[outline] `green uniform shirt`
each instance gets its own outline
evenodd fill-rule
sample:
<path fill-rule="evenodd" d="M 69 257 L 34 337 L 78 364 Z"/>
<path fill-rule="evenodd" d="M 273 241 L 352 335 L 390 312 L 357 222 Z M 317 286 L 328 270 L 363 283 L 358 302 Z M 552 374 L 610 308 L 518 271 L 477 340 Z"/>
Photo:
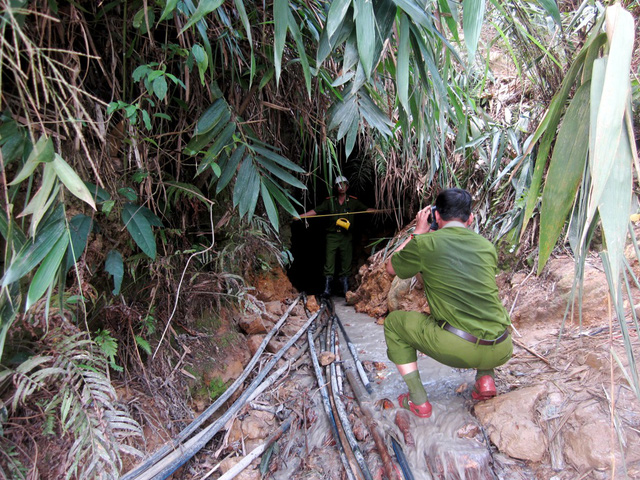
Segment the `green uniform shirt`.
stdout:
<path fill-rule="evenodd" d="M 345 214 L 338 216 L 329 218 L 327 230 L 329 232 L 337 232 L 336 221 L 340 218 L 345 218 L 353 225 L 355 215 L 349 215 L 348 212 L 354 212 L 365 211 L 368 207 L 355 197 L 347 196 L 343 204 L 340 204 L 337 197 L 329 197 L 314 209 L 318 215 L 325 214 Z"/>
<path fill-rule="evenodd" d="M 501 303 L 495 278 L 497 270 L 497 255 L 494 247 L 488 240 L 468 229 L 461 227 L 448 227 L 427 234 L 417 235 L 400 251 L 393 255 L 391 261 L 396 274 L 401 278 L 409 278 L 420 272 L 424 283 L 426 296 L 431 310 L 431 315 L 437 320 L 445 320 L 453 326 L 482 339 L 493 339 L 501 335 L 510 323 L 508 313 Z"/>

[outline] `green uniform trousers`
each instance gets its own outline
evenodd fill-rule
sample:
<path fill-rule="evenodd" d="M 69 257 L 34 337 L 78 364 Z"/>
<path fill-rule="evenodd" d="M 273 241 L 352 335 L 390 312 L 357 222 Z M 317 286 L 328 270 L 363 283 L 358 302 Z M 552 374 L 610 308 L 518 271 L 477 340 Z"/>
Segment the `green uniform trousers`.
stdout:
<path fill-rule="evenodd" d="M 384 322 L 384 329 L 388 357 L 394 364 L 401 365 L 417 361 L 417 350 L 441 363 L 456 368 L 474 368 L 480 370 L 490 370 L 505 363 L 511 358 L 513 349 L 511 336 L 497 345 L 477 345 L 461 338 L 439 326 L 433 317 L 418 312 L 408 311 L 394 311 L 387 316 Z"/>
<path fill-rule="evenodd" d="M 324 276 L 334 276 L 336 259 L 336 254 L 339 253 L 340 259 L 340 268 L 338 276 L 343 277 L 349 277 L 351 273 L 352 253 L 352 234 L 348 232 L 328 232 L 326 238 L 326 253 L 324 269 Z"/>

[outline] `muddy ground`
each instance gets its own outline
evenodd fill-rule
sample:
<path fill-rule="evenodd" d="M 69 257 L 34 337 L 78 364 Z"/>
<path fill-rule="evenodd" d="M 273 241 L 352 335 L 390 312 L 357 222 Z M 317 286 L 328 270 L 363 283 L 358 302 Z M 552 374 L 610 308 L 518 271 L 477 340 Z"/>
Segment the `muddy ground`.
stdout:
<path fill-rule="evenodd" d="M 586 266 L 581 322 L 577 310 L 567 312 L 567 302 L 573 285 L 574 265 L 570 257 L 554 258 L 539 278 L 530 271 L 500 274 L 498 281 L 504 304 L 512 316 L 515 348 L 512 360 L 497 370 L 498 397 L 479 403 L 470 400 L 470 384 L 452 385 L 452 394 L 461 398 L 462 411 L 447 412 L 466 419 L 453 431 L 445 433 L 451 437 L 427 446 L 408 441 L 420 437 L 422 431 L 440 423 L 437 419 L 419 420 L 398 416 L 393 402 L 370 405 L 381 432 L 393 433 L 410 458 L 420 457 L 421 471 L 415 473 L 415 478 L 492 478 L 511 479 L 640 478 L 640 402 L 626 378 L 630 374 L 622 335 L 629 336 L 635 352 L 639 351 L 637 322 L 629 315 L 624 332 L 610 309 L 606 279 L 596 256 Z M 320 390 L 303 341 L 298 342 L 277 365 L 299 354 L 286 373 L 259 397 L 243 406 L 221 432 L 189 463 L 174 474 L 174 478 L 217 478 L 267 439 L 288 418 L 292 425 L 279 441 L 235 478 L 247 479 L 346 478 L 323 410 Z M 205 393 L 228 386 L 242 371 L 258 346 L 297 294 L 281 271 L 262 275 L 253 303 L 255 311 L 235 312 L 232 328 L 224 334 L 228 344 L 223 346 L 215 335 L 191 338 L 183 370 L 194 386 L 203 383 Z M 369 314 L 371 326 L 380 330 L 386 312 L 396 308 L 428 310 L 419 281 L 391 281 L 375 256 L 358 274 L 359 288 L 346 296 L 357 311 Z M 342 396 L 354 433 L 374 479 L 388 476 L 372 437 L 372 429 L 346 379 Z M 279 334 L 268 343 L 267 354 L 276 353 L 318 307 L 313 297 L 308 298 L 307 308 L 296 306 Z M 163 428 L 161 417 L 146 423 L 147 451 L 152 452 L 177 430 Z M 192 388 L 194 416 L 213 401 Z M 469 452 L 453 460 L 449 440 L 467 445 Z M 366 361 L 369 377 L 373 382 L 386 366 Z M 633 306 L 638 302 L 638 292 L 634 289 Z M 319 354 L 322 350 L 323 335 L 318 340 Z M 237 398 L 238 392 L 223 409 Z M 348 355 L 343 344 L 342 356 Z"/>

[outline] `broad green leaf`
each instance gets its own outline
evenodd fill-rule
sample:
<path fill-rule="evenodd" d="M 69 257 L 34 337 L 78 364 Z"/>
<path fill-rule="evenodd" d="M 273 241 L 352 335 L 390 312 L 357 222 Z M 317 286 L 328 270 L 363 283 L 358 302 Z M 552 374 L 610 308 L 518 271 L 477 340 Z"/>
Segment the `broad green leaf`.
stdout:
<path fill-rule="evenodd" d="M 427 14 L 424 8 L 417 2 L 413 0 L 394 0 L 395 4 L 408 15 L 411 17 L 414 22 L 429 30 L 433 29 L 432 28 L 432 23 Z"/>
<path fill-rule="evenodd" d="M 3 356 L 4 346 L 6 339 L 7 332 L 13 323 L 17 315 L 20 302 L 20 287 L 18 283 L 13 283 L 7 288 L 2 290 L 0 297 L 0 360 Z M 3 373 L 0 373 L 0 382 L 3 381 L 2 377 Z"/>
<path fill-rule="evenodd" d="M 540 4 L 547 12 L 553 19 L 556 24 L 561 27 L 562 26 L 562 22 L 560 14 L 556 0 L 537 0 Z"/>
<path fill-rule="evenodd" d="M 209 58 L 206 53 L 203 47 L 197 44 L 192 47 L 192 53 L 196 61 L 197 66 L 201 84 L 204 86 L 205 84 L 205 74 L 208 68 Z"/>
<path fill-rule="evenodd" d="M 56 274 L 60 268 L 61 264 L 69 242 L 69 236 L 67 231 L 64 231 L 42 262 L 35 274 L 32 280 L 29 288 L 25 305 L 25 312 L 40 299 L 47 289 L 56 284 Z"/>
<path fill-rule="evenodd" d="M 37 234 L 33 240 L 24 246 L 12 261 L 4 275 L 2 281 L 2 288 L 18 280 L 27 274 L 46 257 L 53 248 L 58 240 L 66 229 L 64 217 L 57 214 L 49 220 Z"/>
<path fill-rule="evenodd" d="M 357 136 L 358 131 L 359 127 L 359 120 L 353 122 L 347 134 L 345 145 L 345 154 L 348 159 L 353 150 Z"/>
<path fill-rule="evenodd" d="M 270 222 L 273 226 L 276 231 L 279 231 L 279 221 L 278 212 L 270 193 L 265 183 L 261 181 L 260 187 L 260 191 L 264 206 L 268 217 Z"/>
<path fill-rule="evenodd" d="M 93 220 L 89 217 L 82 214 L 78 214 L 69 221 L 69 228 L 70 242 L 67 252 L 65 268 L 65 272 L 69 270 L 77 261 L 81 256 L 85 250 L 89 234 L 93 227 Z"/>
<path fill-rule="evenodd" d="M 542 198 L 539 244 L 538 275 L 542 271 L 563 229 L 566 219 L 570 212 L 584 172 L 589 142 L 589 106 L 590 84 L 585 84 L 578 89 L 568 109 L 559 131 L 551 160 Z"/>
<path fill-rule="evenodd" d="M 623 131 L 614 155 L 614 164 L 602 194 L 598 209 L 606 242 L 607 258 L 615 292 L 619 292 L 620 284 L 620 275 L 624 258 L 624 251 L 627 237 L 633 190 L 632 185 L 632 168 L 633 156 L 626 125 L 622 124 Z"/>
<path fill-rule="evenodd" d="M 273 5 L 273 12 L 275 36 L 274 41 L 274 61 L 276 76 L 276 85 L 279 85 L 279 81 L 281 72 L 281 63 L 285 45 L 286 37 L 289 21 L 289 5 L 288 0 L 274 0 Z"/>
<path fill-rule="evenodd" d="M 392 133 L 390 128 L 392 125 L 390 121 L 383 111 L 374 103 L 366 93 L 360 92 L 359 98 L 360 110 L 363 116 L 370 126 L 371 126 L 380 132 L 383 136 L 388 137 Z"/>
<path fill-rule="evenodd" d="M 10 224 L 6 213 L 4 209 L 0 209 L 0 233 L 6 241 L 9 241 L 13 243 L 12 249 L 19 250 L 27 242 L 27 238 L 12 218 Z"/>
<path fill-rule="evenodd" d="M 165 99 L 168 89 L 166 78 L 163 74 L 153 81 L 153 91 L 157 98 L 161 101 Z"/>
<path fill-rule="evenodd" d="M 184 152 L 188 155 L 195 155 L 204 149 L 204 147 L 210 143 L 226 126 L 230 120 L 231 116 L 229 110 L 225 108 L 220 119 L 212 129 L 201 135 L 194 136 L 185 147 Z"/>
<path fill-rule="evenodd" d="M 39 163 L 43 162 L 47 163 L 52 161 L 54 154 L 54 150 L 52 141 L 50 137 L 41 136 L 34 146 L 22 169 L 9 185 L 16 185 L 32 175 Z"/>
<path fill-rule="evenodd" d="M 298 214 L 290 201 L 288 193 L 284 192 L 279 186 L 269 179 L 265 177 L 262 178 L 262 183 L 265 184 L 270 193 L 277 203 L 289 213 L 293 216 L 298 216 Z"/>
<path fill-rule="evenodd" d="M 242 145 L 236 149 L 226 163 L 221 173 L 218 181 L 216 187 L 216 195 L 225 188 L 233 177 L 237 170 L 238 165 L 240 161 L 243 157 L 245 152 L 245 147 L 246 146 Z"/>
<path fill-rule="evenodd" d="M 244 217 L 247 213 L 250 220 L 256 205 L 259 192 L 260 177 L 251 157 L 247 156 L 241 165 L 238 174 L 233 196 L 234 205 L 238 205 L 240 217 Z"/>
<path fill-rule="evenodd" d="M 288 159 L 266 148 L 261 147 L 254 144 L 249 146 L 249 148 L 257 153 L 282 166 L 283 167 L 298 173 L 305 173 L 305 170 L 301 167 Z"/>
<path fill-rule="evenodd" d="M 38 220 L 31 223 L 36 225 L 45 213 L 41 211 L 46 204 L 51 195 L 56 179 L 56 173 L 51 163 L 47 163 L 44 168 L 40 187 L 36 193 L 18 216 L 18 218 L 24 216 L 32 214 L 38 214 Z"/>
<path fill-rule="evenodd" d="M 143 207 L 130 203 L 124 205 L 122 212 L 122 220 L 135 242 L 146 255 L 155 261 L 156 253 L 156 244 L 155 237 L 152 230 L 151 225 L 141 210 Z"/>
<path fill-rule="evenodd" d="M 220 120 L 223 116 L 223 113 L 229 110 L 227 104 L 223 98 L 219 98 L 205 111 L 198 121 L 193 135 L 201 135 L 211 130 Z"/>
<path fill-rule="evenodd" d="M 201 20 L 207 15 L 217 9 L 225 0 L 200 0 L 200 1 L 196 9 L 193 13 L 188 21 L 185 25 L 181 30 L 179 34 L 181 35 L 188 29 L 195 24 Z"/>
<path fill-rule="evenodd" d="M 588 218 L 592 218 L 595 206 L 599 204 L 610 173 L 614 164 L 614 157 L 611 153 L 618 150 L 623 129 L 624 115 L 629 98 L 630 91 L 629 84 L 629 74 L 635 34 L 633 17 L 618 4 L 606 8 L 607 35 L 610 41 L 609 56 L 607 61 L 601 100 L 597 114 L 597 123 L 595 133 L 594 151 L 591 159 L 590 166 L 593 180 Z"/>
<path fill-rule="evenodd" d="M 196 172 L 196 176 L 202 173 L 211 163 L 215 161 L 217 157 L 223 149 L 233 141 L 233 136 L 236 130 L 236 126 L 235 122 L 229 122 L 210 148 L 207 152 L 203 161 L 199 166 Z"/>
<path fill-rule="evenodd" d="M 275 163 L 268 159 L 260 156 L 256 156 L 255 159 L 256 163 L 257 163 L 272 174 L 294 187 L 304 190 L 307 188 L 302 182 L 285 170 Z"/>
<path fill-rule="evenodd" d="M 311 94 L 311 74 L 310 67 L 303 40 L 300 30 L 290 9 L 288 11 L 288 21 L 289 29 L 295 41 L 301 64 L 309 98 Z"/>
<path fill-rule="evenodd" d="M 554 96 L 545 114 L 523 154 L 523 158 L 530 154 L 536 143 L 543 138 L 536 156 L 535 166 L 526 202 L 520 236 L 524 235 L 527 226 L 538 200 L 542 178 L 547 162 L 547 158 L 552 142 L 555 138 L 556 129 L 565 106 L 566 101 L 580 70 L 583 66 L 588 51 L 591 46 L 602 38 L 598 31 L 602 24 L 600 21 L 594 28 L 595 32 L 587 41 L 580 52 L 576 57 L 564 78 L 560 89 Z"/>
<path fill-rule="evenodd" d="M 374 65 L 375 41 L 376 28 L 372 0 L 354 0 L 354 18 L 356 26 L 356 32 L 359 56 L 367 79 L 370 78 Z"/>
<path fill-rule="evenodd" d="M 129 187 L 118 188 L 118 193 L 123 196 L 128 200 L 131 202 L 133 202 L 137 200 L 137 194 L 133 188 Z"/>
<path fill-rule="evenodd" d="M 124 274 L 124 265 L 122 256 L 119 251 L 111 250 L 107 255 L 105 262 L 105 271 L 113 277 L 114 283 L 114 289 L 112 292 L 113 295 L 118 295 L 120 291 L 121 286 Z"/>
<path fill-rule="evenodd" d="M 406 14 L 401 14 L 398 28 L 399 32 L 399 37 L 397 51 L 398 58 L 397 63 L 396 77 L 399 101 L 407 113 L 409 111 L 408 99 L 409 83 L 409 58 L 410 54 L 409 49 L 409 21 Z"/>
<path fill-rule="evenodd" d="M 459 43 L 459 37 L 457 25 L 456 20 L 450 7 L 448 0 L 438 0 L 441 17 L 444 17 L 446 23 L 455 41 Z"/>
<path fill-rule="evenodd" d="M 471 60 L 475 56 L 484 18 L 485 6 L 485 0 L 463 0 L 463 26 L 465 43 L 469 52 L 469 57 Z"/>
<path fill-rule="evenodd" d="M 178 3 L 178 0 L 167 0 L 166 3 L 159 20 L 158 23 L 160 23 L 171 15 L 175 9 Z"/>
<path fill-rule="evenodd" d="M 350 124 L 350 121 L 353 117 L 353 112 L 358 112 L 357 95 L 351 95 L 336 105 L 333 110 L 329 112 L 330 120 L 328 127 L 329 130 L 336 128 L 345 123 Z"/>
<path fill-rule="evenodd" d="M 96 211 L 96 207 L 93 198 L 91 194 L 84 183 L 73 169 L 63 160 L 61 156 L 56 153 L 52 164 L 59 179 L 72 194 L 89 205 Z"/>
<path fill-rule="evenodd" d="M 329 38 L 331 38 L 342 25 L 345 19 L 348 10 L 351 4 L 351 0 L 335 0 L 331 2 L 326 22 L 325 29 Z"/>

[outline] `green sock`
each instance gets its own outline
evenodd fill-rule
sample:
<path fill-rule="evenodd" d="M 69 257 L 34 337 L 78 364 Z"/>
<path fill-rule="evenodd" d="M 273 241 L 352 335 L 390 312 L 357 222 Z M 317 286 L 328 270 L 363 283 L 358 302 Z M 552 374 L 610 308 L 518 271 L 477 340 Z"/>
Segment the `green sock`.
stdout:
<path fill-rule="evenodd" d="M 411 401 L 416 405 L 422 405 L 428 400 L 428 396 L 425 390 L 421 380 L 420 375 L 418 370 L 405 374 L 403 378 L 409 390 Z"/>
<path fill-rule="evenodd" d="M 495 381 L 495 376 L 494 369 L 483 370 L 479 370 L 478 368 L 476 375 L 476 381 L 483 376 L 487 375 L 491 376 Z"/>

